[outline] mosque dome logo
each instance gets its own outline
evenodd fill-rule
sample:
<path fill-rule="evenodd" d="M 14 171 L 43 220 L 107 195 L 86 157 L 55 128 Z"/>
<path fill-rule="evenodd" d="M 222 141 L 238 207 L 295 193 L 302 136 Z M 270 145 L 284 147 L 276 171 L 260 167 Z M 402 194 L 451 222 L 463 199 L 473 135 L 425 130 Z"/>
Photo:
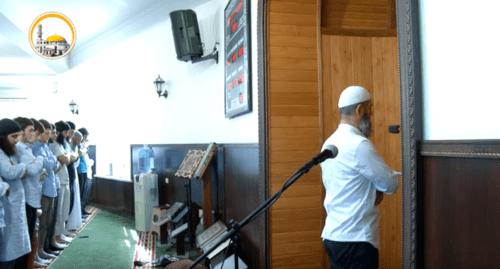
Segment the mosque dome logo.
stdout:
<path fill-rule="evenodd" d="M 74 46 L 76 39 L 76 33 L 74 25 L 68 17 L 60 13 L 54 12 L 48 12 L 41 15 L 34 20 L 29 30 L 29 39 L 31 46 L 36 53 L 40 56 L 47 59 L 59 59 L 68 55 Z"/>

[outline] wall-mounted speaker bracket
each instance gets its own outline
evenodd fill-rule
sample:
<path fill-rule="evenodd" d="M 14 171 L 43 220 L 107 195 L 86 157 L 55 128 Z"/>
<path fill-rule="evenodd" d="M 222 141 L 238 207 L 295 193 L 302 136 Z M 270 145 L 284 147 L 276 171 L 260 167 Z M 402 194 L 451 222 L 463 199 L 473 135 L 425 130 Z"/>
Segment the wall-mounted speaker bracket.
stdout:
<path fill-rule="evenodd" d="M 216 49 L 212 54 L 205 56 L 196 58 L 192 58 L 192 63 L 195 63 L 207 60 L 215 59 L 217 65 L 218 63 L 218 52 Z"/>

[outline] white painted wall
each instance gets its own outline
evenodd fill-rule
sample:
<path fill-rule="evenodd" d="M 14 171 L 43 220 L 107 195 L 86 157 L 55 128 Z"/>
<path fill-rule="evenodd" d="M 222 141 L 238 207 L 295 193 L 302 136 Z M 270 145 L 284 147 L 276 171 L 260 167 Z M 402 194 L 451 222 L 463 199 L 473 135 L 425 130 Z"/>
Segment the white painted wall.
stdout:
<path fill-rule="evenodd" d="M 211 53 L 216 40 L 219 44 L 219 65 L 212 60 L 194 64 L 178 61 L 176 56 L 169 14 L 152 14 L 142 20 L 151 20 L 147 27 L 137 30 L 133 23 L 95 43 L 96 48 L 102 47 L 103 43 L 111 46 L 102 51 L 94 51 L 95 56 L 57 77 L 57 94 L 48 94 L 49 98 L 43 98 L 33 102 L 13 103 L 3 103 L 0 112 L 10 111 L 7 106 L 14 106 L 16 113 L 6 113 L 0 117 L 27 116 L 37 118 L 45 118 L 53 122 L 60 120 L 71 120 L 79 127 L 85 127 L 90 131 L 91 144 L 97 145 L 97 158 L 98 174 L 105 175 L 109 174 L 109 164 L 113 163 L 115 177 L 122 175 L 130 179 L 130 144 L 171 144 L 194 143 L 258 143 L 257 81 L 256 56 L 257 41 L 256 32 L 252 32 L 252 44 L 253 108 L 251 113 L 231 119 L 224 118 L 224 63 L 224 8 L 229 0 L 213 0 L 193 9 L 197 13 L 202 41 L 205 45 L 205 54 Z M 153 82 L 159 74 L 165 80 L 169 94 L 168 99 L 158 98 Z M 72 98 L 79 105 L 80 115 L 71 115 L 68 105 Z M 257 1 L 252 1 L 252 29 L 256 29 Z M 113 39 L 121 40 L 118 44 L 114 44 Z M 19 106 L 24 106 L 21 114 Z M 91 51 L 91 46 L 86 52 Z"/>
<path fill-rule="evenodd" d="M 461 0 L 420 0 L 422 65 L 424 116 L 424 140 L 483 139 L 500 139 L 500 126 L 497 122 L 500 93 L 500 84 L 498 83 L 500 55 L 498 47 L 498 11 L 500 7 L 500 2 L 494 1 L 480 0 L 472 2 Z"/>

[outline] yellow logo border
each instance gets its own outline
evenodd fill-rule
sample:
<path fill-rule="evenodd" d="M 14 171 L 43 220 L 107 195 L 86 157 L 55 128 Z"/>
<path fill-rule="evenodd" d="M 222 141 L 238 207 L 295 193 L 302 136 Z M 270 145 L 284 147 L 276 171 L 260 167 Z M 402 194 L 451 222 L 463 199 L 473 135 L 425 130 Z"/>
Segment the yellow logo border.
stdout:
<path fill-rule="evenodd" d="M 61 13 L 55 12 L 46 12 L 37 17 L 33 22 L 30 27 L 29 32 L 29 36 L 28 36 L 32 49 L 40 56 L 46 59 L 53 60 L 60 59 L 66 56 L 73 48 L 75 43 L 76 37 L 76 31 L 74 25 L 70 19 L 68 17 Z M 57 18 L 62 20 L 67 23 L 71 30 L 73 36 L 70 47 L 66 53 L 58 57 L 47 57 L 41 54 L 37 51 L 33 42 L 33 32 L 36 27 L 42 20 L 46 19 L 47 18 Z"/>

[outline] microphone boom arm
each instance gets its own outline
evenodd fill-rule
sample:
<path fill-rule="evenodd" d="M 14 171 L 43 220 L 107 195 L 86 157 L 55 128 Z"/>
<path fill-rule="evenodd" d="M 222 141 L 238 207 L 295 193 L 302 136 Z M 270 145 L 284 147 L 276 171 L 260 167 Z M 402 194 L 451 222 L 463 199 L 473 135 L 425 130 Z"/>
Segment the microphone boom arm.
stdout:
<path fill-rule="evenodd" d="M 221 238 L 220 238 L 218 242 L 208 250 L 188 267 L 188 269 L 192 268 L 203 260 L 221 244 L 231 238 L 238 237 L 237 232 L 266 211 L 278 200 L 281 193 L 294 183 L 298 179 L 304 174 L 308 172 L 312 168 L 324 160 L 319 158 L 314 157 L 314 158 L 297 170 L 285 183 L 282 188 L 275 193 L 244 219 L 239 223 L 231 221 L 232 225 L 231 230 Z M 235 263 L 236 269 L 238 268 L 238 262 L 237 255 L 235 252 Z M 335 152 L 332 157 L 336 156 L 338 152 Z"/>

